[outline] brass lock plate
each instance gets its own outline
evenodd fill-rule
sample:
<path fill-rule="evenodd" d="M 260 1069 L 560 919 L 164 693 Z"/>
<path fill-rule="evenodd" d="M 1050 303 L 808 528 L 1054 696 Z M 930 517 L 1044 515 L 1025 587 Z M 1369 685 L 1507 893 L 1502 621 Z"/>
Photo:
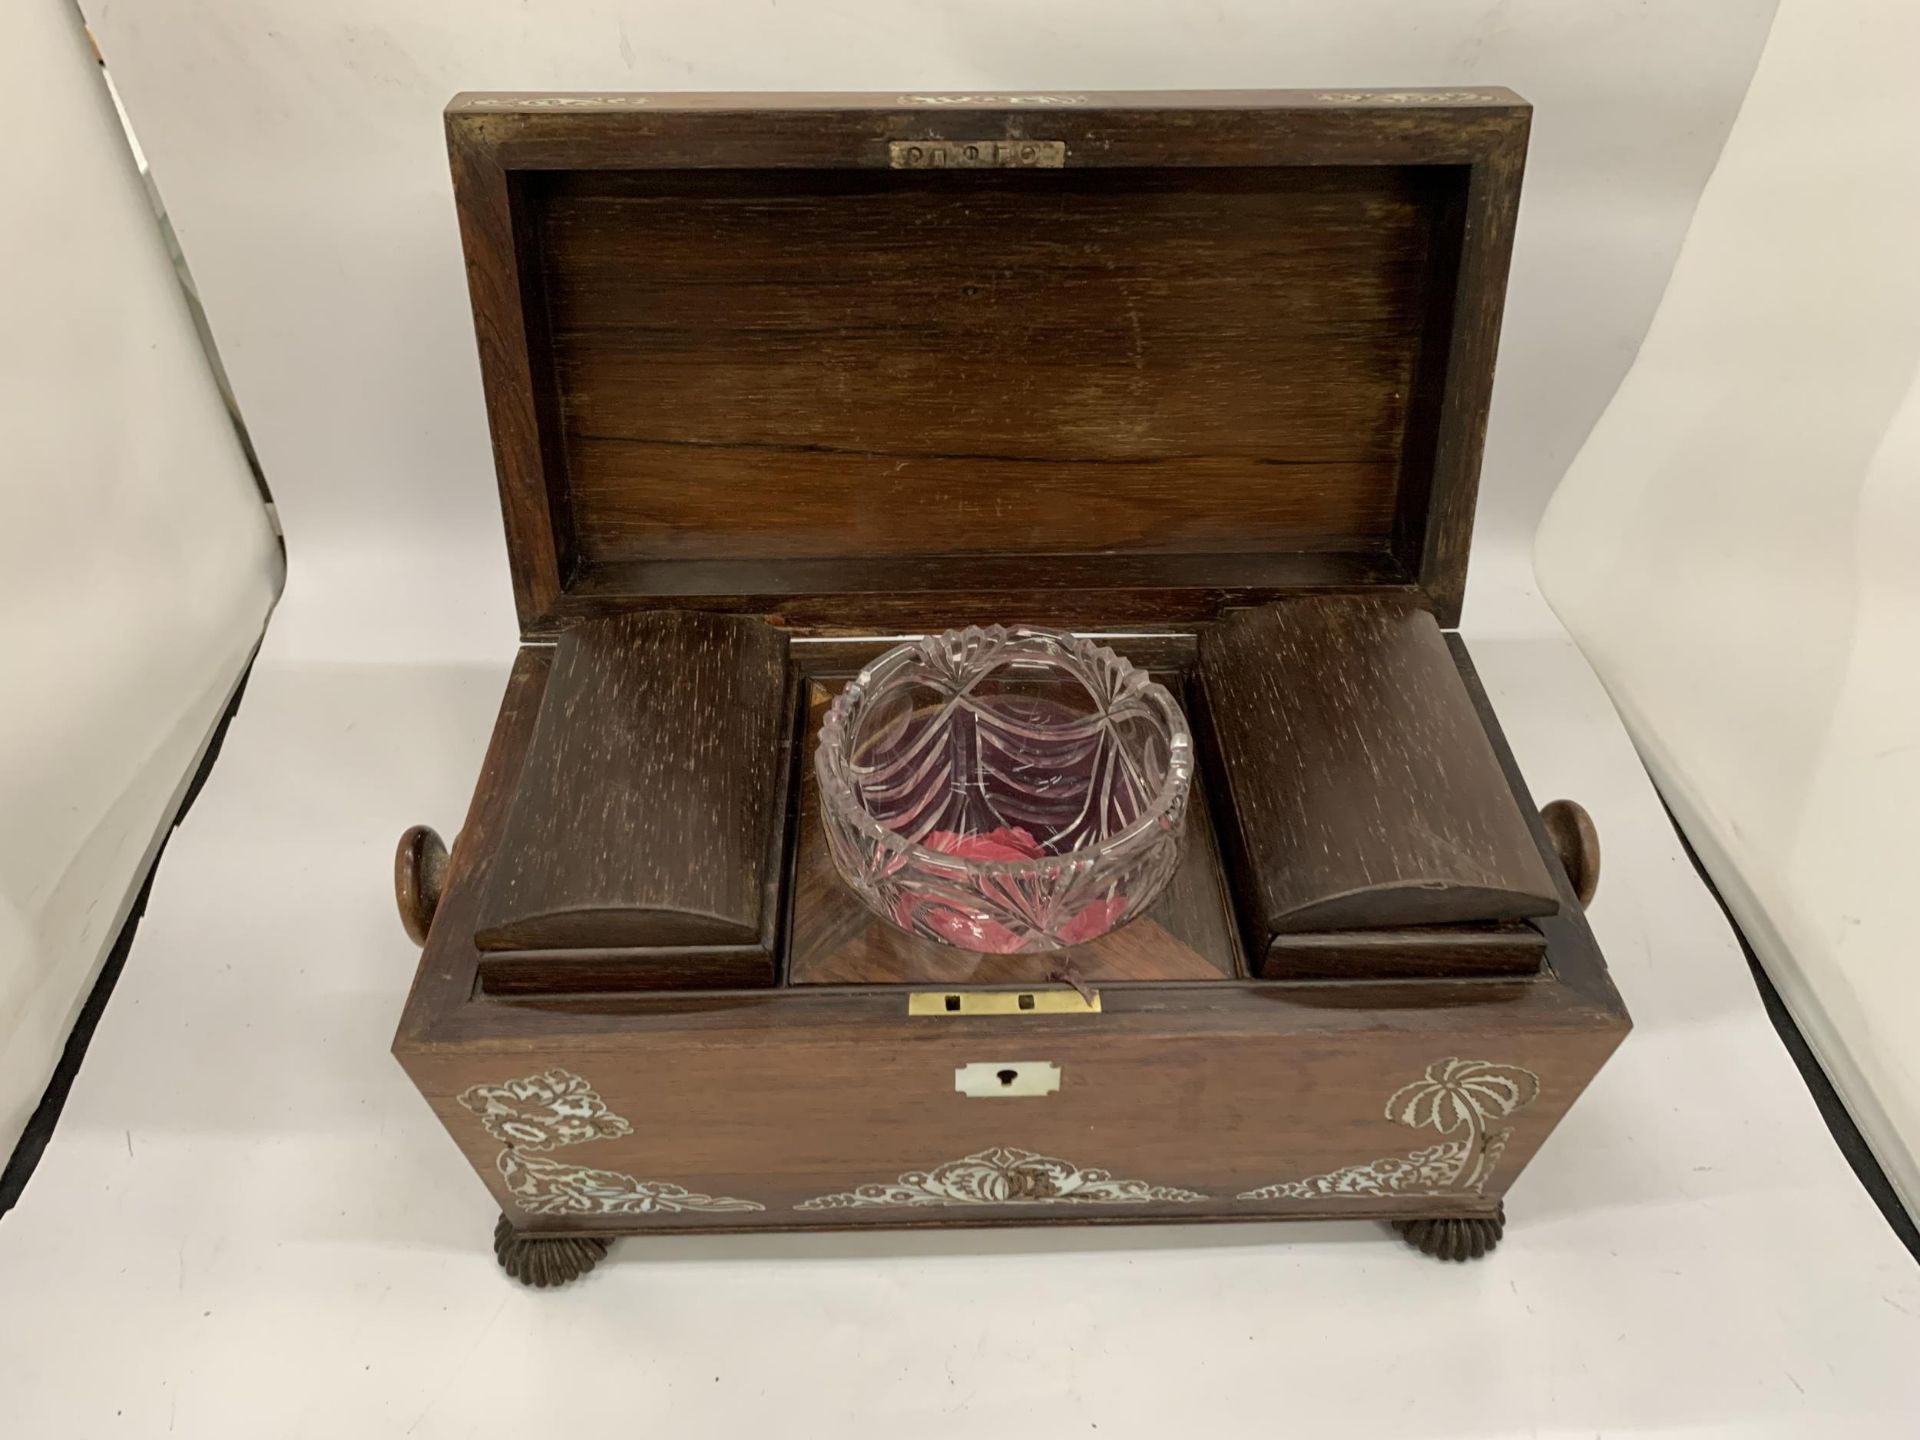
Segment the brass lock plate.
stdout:
<path fill-rule="evenodd" d="M 1041 1014 L 1096 1014 L 1102 1011 L 1099 991 L 1086 998 L 1072 989 L 1022 991 L 914 991 L 909 996 L 909 1015 L 921 1017 Z"/>

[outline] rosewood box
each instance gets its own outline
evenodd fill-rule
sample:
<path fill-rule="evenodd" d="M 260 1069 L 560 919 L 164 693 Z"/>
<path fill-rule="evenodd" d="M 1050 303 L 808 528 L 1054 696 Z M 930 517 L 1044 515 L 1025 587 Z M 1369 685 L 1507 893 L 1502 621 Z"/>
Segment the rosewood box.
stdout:
<path fill-rule="evenodd" d="M 500 1204 L 499 1260 L 530 1284 L 570 1279 L 624 1234 L 870 1226 L 1379 1217 L 1443 1258 L 1483 1255 L 1502 1233 L 1502 1197 L 1629 1028 L 1582 912 L 1597 877 L 1598 845 L 1579 806 L 1529 799 L 1454 627 L 1460 604 L 1530 110 L 1505 89 L 991 95 L 465 95 L 446 120 L 522 640 L 472 804 L 451 852 L 424 826 L 403 836 L 395 871 L 403 920 L 424 949 L 393 1051 Z M 828 856 L 810 750 L 832 695 L 898 637 L 997 621 L 1091 632 L 1167 686 L 1190 719 L 1197 760 L 1179 870 L 1144 918 L 1064 952 L 982 955 L 906 935 L 864 908 Z"/>

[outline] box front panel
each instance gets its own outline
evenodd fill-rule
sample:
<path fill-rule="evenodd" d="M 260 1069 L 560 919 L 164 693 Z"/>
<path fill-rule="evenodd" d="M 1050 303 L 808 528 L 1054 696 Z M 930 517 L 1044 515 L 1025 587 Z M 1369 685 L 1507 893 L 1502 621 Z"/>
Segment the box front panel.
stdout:
<path fill-rule="evenodd" d="M 1459 1025 L 1225 1035 L 1182 1025 L 1173 999 L 1164 1033 L 1116 1032 L 1097 1015 L 946 1018 L 746 1036 L 634 1036 L 627 1044 L 415 1058 L 415 1077 L 515 1225 L 534 1233 L 1114 1219 L 1186 1219 L 1482 1213 L 1501 1195 L 1619 1040 L 1618 1026 L 1510 1028 L 1484 1007 L 1462 1008 Z"/>

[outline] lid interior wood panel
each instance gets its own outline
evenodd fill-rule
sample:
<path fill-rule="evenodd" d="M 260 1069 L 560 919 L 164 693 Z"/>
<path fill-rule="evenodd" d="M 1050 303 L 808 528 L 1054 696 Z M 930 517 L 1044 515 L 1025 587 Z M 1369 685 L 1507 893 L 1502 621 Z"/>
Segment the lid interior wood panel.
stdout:
<path fill-rule="evenodd" d="M 1211 105 L 1204 94 L 1077 109 L 889 113 L 869 96 L 839 108 L 647 103 L 584 113 L 497 97 L 449 113 L 450 136 L 524 628 L 550 634 L 569 619 L 648 602 L 779 613 L 797 626 L 946 620 L 941 597 L 1004 598 L 1020 619 L 1194 617 L 1304 588 L 1412 588 L 1448 621 L 1460 587 L 1528 111 L 1514 96 L 1492 91 L 1480 102 L 1424 110 L 1287 95 Z M 1061 139 L 1064 169 L 923 171 L 886 169 L 886 137 L 961 133 Z"/>
<path fill-rule="evenodd" d="M 1454 171 L 1233 169 L 1147 172 L 671 172 L 553 175 L 527 187 L 544 252 L 550 331 L 579 557 L 584 563 L 728 559 L 747 549 L 770 558 L 1045 553 L 1065 549 L 1183 553 L 1384 547 L 1389 536 L 1425 303 L 1430 235 Z"/>

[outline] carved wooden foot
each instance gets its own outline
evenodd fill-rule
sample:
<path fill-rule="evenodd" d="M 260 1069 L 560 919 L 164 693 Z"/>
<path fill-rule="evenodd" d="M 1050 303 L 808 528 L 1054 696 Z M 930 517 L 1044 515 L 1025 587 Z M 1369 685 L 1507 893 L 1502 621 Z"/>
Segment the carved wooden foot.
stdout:
<path fill-rule="evenodd" d="M 586 1236 L 540 1238 L 520 1236 L 503 1214 L 497 1222 L 494 1234 L 494 1250 L 501 1268 L 524 1285 L 539 1288 L 556 1287 L 567 1283 L 590 1271 L 609 1251 L 610 1241 Z"/>
<path fill-rule="evenodd" d="M 1504 1233 L 1504 1206 L 1500 1206 L 1491 1217 L 1420 1219 L 1393 1222 L 1395 1228 L 1410 1245 L 1429 1256 L 1446 1261 L 1461 1262 L 1482 1258 L 1496 1248 Z"/>

